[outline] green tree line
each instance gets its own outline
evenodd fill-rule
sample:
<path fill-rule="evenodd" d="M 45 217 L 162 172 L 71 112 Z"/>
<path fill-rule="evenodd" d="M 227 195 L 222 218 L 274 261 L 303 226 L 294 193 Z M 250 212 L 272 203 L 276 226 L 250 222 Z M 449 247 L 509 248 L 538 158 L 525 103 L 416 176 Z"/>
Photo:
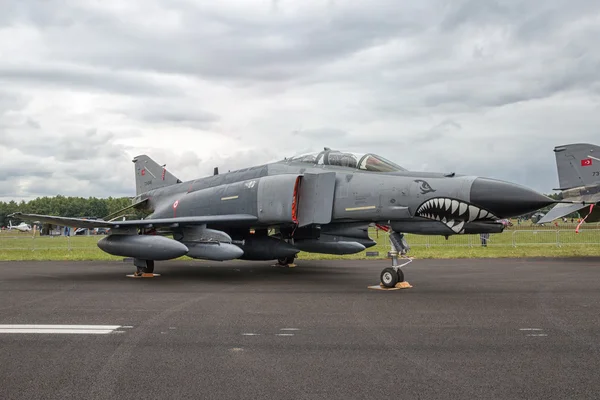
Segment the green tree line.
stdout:
<path fill-rule="evenodd" d="M 18 212 L 69 217 L 89 217 L 102 218 L 131 205 L 131 199 L 126 197 L 118 198 L 109 197 L 107 198 L 99 198 L 91 197 L 87 198 L 79 197 L 68 197 L 60 195 L 53 197 L 39 197 L 33 200 L 17 202 L 13 201 L 7 202 L 0 202 L 0 226 L 8 226 L 9 220 L 12 220 L 13 225 L 23 222 L 17 218 L 9 218 L 8 215 Z M 144 214 L 132 209 L 125 212 L 133 215 L 137 218 L 142 218 Z"/>

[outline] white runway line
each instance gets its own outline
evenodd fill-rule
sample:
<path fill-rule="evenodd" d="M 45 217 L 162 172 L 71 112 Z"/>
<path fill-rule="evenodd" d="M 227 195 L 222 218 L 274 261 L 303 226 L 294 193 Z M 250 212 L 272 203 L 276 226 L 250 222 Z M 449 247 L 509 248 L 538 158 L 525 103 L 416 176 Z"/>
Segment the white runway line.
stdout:
<path fill-rule="evenodd" d="M 4 333 L 13 334 L 17 333 L 24 334 L 22 333 L 45 334 L 109 334 L 113 332 L 113 330 L 95 330 L 87 329 L 89 330 L 77 329 L 0 329 L 0 333 Z"/>
<path fill-rule="evenodd" d="M 0 333 L 17 334 L 29 333 L 42 334 L 110 334 L 122 326 L 118 325 L 44 325 L 22 324 L 10 324 L 8 325 L 0 325 Z"/>
<path fill-rule="evenodd" d="M 1 325 L 0 323 L 0 329 L 92 329 L 109 330 L 113 330 L 117 329 L 121 327 L 120 325 L 52 325 L 24 324 L 19 324 Z"/>

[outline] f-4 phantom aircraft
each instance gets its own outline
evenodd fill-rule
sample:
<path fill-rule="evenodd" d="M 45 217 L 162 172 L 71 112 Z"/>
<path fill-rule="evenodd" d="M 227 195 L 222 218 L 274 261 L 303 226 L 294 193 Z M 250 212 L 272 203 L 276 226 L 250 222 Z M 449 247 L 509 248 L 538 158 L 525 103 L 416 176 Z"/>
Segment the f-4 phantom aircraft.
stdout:
<path fill-rule="evenodd" d="M 342 255 L 360 252 L 376 244 L 368 235 L 368 225 L 374 223 L 389 229 L 391 241 L 398 252 L 405 254 L 410 249 L 402 234 L 449 235 L 503 232 L 504 225 L 495 220 L 520 215 L 554 203 L 552 199 L 523 186 L 487 178 L 446 173 L 412 172 L 375 154 L 361 154 L 332 150 L 326 147 L 323 151 L 284 159 L 280 161 L 221 174 L 216 169 L 213 176 L 183 182 L 145 155 L 135 157 L 136 196 L 131 207 L 140 208 L 151 213 L 145 220 L 105 221 L 27 214 L 16 214 L 23 219 L 30 219 L 52 224 L 88 228 L 111 228 L 111 234 L 98 242 L 98 246 L 108 254 L 134 258 L 136 275 L 153 274 L 155 260 L 167 260 L 186 255 L 193 258 L 213 260 L 278 260 L 281 265 L 291 264 L 299 251 Z M 382 271 L 380 278 L 385 287 L 392 287 L 404 280 L 403 271 L 396 264 Z"/>
<path fill-rule="evenodd" d="M 600 211 L 596 208 L 588 206 L 600 202 L 600 146 L 584 143 L 578 143 L 558 146 L 554 148 L 559 183 L 560 187 L 554 190 L 562 191 L 562 197 L 566 204 L 558 204 L 536 223 L 540 224 L 546 223 L 587 208 L 584 218 L 586 222 L 600 222 Z"/>
<path fill-rule="evenodd" d="M 12 221 L 9 220 L 9 224 L 8 229 L 10 230 L 14 229 L 18 230 L 22 232 L 28 232 L 32 230 L 31 226 L 23 222 L 18 225 L 12 225 Z"/>

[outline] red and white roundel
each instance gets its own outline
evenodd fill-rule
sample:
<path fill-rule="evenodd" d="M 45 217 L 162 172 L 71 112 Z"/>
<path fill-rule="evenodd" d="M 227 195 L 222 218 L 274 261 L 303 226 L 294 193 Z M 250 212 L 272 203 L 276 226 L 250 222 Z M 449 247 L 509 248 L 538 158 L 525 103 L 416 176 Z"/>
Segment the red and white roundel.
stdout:
<path fill-rule="evenodd" d="M 180 201 L 176 200 L 173 205 L 173 209 L 176 209 L 178 206 L 179 202 Z"/>

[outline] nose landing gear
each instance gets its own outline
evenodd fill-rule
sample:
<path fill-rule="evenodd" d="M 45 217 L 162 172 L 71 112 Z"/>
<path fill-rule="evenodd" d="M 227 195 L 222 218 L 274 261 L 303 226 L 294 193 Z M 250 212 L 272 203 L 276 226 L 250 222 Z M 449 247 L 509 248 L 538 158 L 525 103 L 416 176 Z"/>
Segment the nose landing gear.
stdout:
<path fill-rule="evenodd" d="M 406 265 L 412 262 L 411 258 L 406 257 L 406 253 L 410 250 L 410 248 L 403 234 L 397 232 L 391 231 L 389 235 L 390 241 L 392 245 L 392 250 L 388 253 L 392 259 L 392 266 L 386 268 L 381 272 L 380 277 L 381 286 L 389 289 L 394 288 L 398 288 L 398 284 L 403 284 L 404 287 L 410 287 L 407 282 L 404 281 L 404 274 L 401 268 Z M 399 256 L 408 261 L 401 264 L 399 264 Z"/>

